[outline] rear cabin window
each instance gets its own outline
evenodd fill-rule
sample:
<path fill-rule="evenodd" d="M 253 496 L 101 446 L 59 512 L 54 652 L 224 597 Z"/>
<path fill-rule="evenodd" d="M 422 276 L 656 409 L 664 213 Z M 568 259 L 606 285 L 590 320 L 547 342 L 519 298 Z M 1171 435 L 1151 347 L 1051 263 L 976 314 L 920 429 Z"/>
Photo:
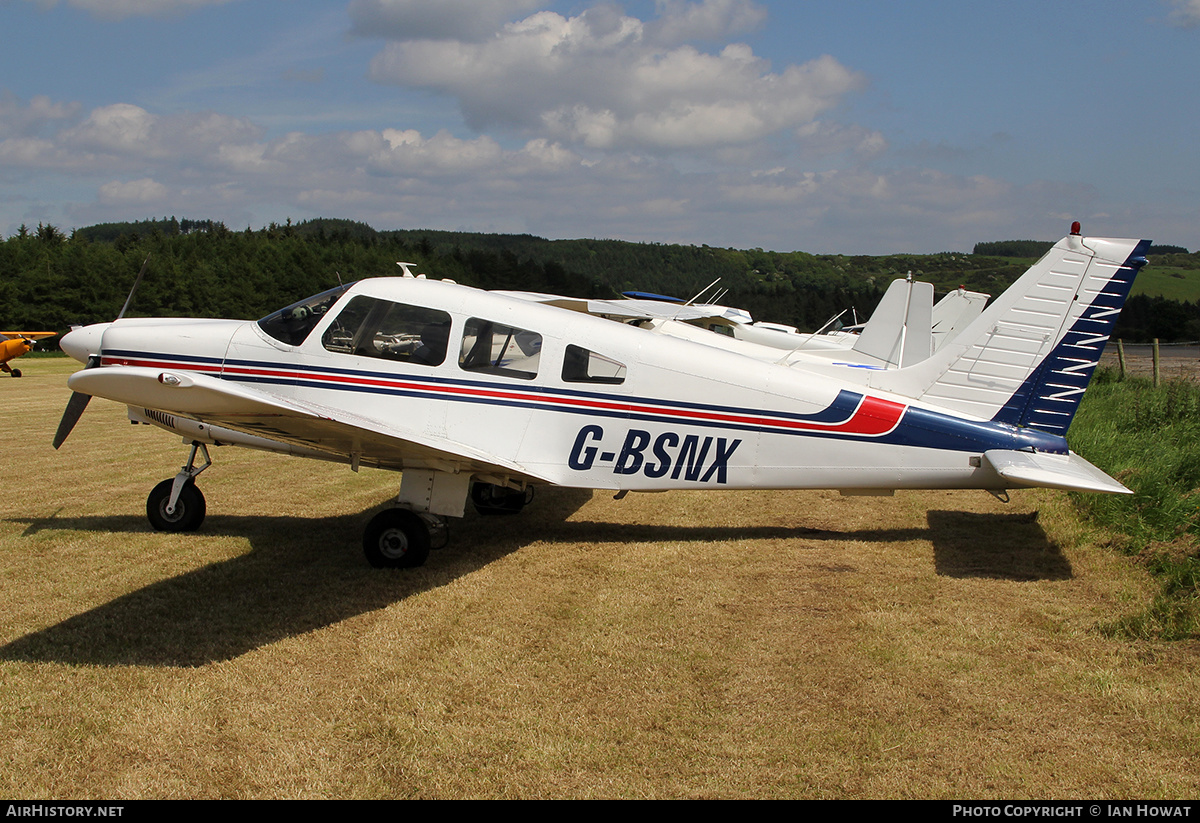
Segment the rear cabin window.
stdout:
<path fill-rule="evenodd" d="M 624 365 L 608 357 L 575 345 L 568 345 L 566 348 L 562 373 L 563 382 L 610 384 L 619 384 L 624 382 L 626 369 Z"/>
<path fill-rule="evenodd" d="M 451 319 L 449 314 L 443 311 L 359 295 L 351 300 L 325 331 L 322 341 L 325 348 L 331 351 L 431 366 L 440 365 L 446 358 Z"/>
<path fill-rule="evenodd" d="M 464 370 L 524 379 L 534 379 L 538 371 L 543 336 L 538 333 L 472 317 L 466 323 L 460 352 L 459 365 Z"/>

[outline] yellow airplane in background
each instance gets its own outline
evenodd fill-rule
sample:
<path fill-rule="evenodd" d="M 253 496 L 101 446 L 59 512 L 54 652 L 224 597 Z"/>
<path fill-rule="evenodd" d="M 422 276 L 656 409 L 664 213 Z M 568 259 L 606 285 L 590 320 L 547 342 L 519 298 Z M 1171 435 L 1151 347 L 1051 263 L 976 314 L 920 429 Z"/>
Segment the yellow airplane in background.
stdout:
<path fill-rule="evenodd" d="M 55 336 L 58 332 L 47 331 L 39 332 L 13 332 L 5 331 L 0 333 L 0 371 L 10 374 L 14 377 L 21 377 L 22 373 L 20 369 L 10 367 L 9 362 L 29 352 L 37 339 Z"/>

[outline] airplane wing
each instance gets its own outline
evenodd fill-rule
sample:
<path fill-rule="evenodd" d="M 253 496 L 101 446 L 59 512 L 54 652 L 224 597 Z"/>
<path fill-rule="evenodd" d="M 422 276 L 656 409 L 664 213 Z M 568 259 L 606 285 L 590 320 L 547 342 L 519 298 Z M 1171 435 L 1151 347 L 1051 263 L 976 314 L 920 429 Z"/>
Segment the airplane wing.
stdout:
<path fill-rule="evenodd" d="M 708 304 L 693 304 L 673 303 L 656 300 L 635 298 L 614 300 L 584 299 L 535 292 L 501 291 L 496 293 L 580 312 L 625 321 L 639 319 L 659 319 L 687 321 L 726 319 L 749 323 L 749 315 L 744 311 L 723 306 Z"/>
<path fill-rule="evenodd" d="M 989 450 L 984 452 L 984 457 L 1000 476 L 1021 486 L 1037 486 L 1079 491 L 1132 494 L 1132 491 L 1078 455 L 1072 452 L 1066 455 L 1009 450 Z"/>
<path fill-rule="evenodd" d="M 746 322 L 748 316 L 745 312 L 727 307 L 708 304 L 673 304 L 660 301 L 633 298 L 621 300 L 589 300 L 589 313 L 628 319 L 663 319 L 687 322 L 701 320 L 735 319 L 741 322 Z"/>
<path fill-rule="evenodd" d="M 364 465 L 391 469 L 420 468 L 454 472 L 497 473 L 544 481 L 550 480 L 516 463 L 453 441 L 429 437 L 420 432 L 320 404 L 288 398 L 254 387 L 192 372 L 172 372 L 154 368 L 116 366 L 78 371 L 67 380 L 74 392 L 105 398 L 136 407 L 167 412 L 262 438 L 353 460 Z"/>
<path fill-rule="evenodd" d="M 19 331 L 0 331 L 0 337 L 7 339 L 16 339 L 20 338 L 31 339 L 40 339 L 57 335 L 60 332 L 48 331 L 33 332 Z"/>

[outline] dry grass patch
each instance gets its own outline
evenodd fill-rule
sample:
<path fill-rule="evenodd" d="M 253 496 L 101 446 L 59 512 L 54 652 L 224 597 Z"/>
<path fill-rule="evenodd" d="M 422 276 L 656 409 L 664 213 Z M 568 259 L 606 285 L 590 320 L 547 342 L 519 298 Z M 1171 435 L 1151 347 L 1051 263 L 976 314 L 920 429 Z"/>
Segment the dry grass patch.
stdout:
<path fill-rule="evenodd" d="M 65 364 L 42 360 L 20 380 L 0 379 L 13 413 L 0 420 L 0 453 L 6 475 L 33 478 L 29 492 L 7 496 L 0 519 L 0 747 L 0 795 L 23 797 L 1192 797 L 1198 788 L 1196 646 L 1109 639 L 1097 626 L 1143 607 L 1153 588 L 1133 561 L 1101 548 L 1055 493 L 1019 493 L 1007 507 L 982 493 L 935 492 L 876 499 L 817 492 L 687 493 L 627 496 L 548 489 L 518 518 L 469 517 L 451 524 L 451 544 L 416 571 L 373 571 L 360 556 L 360 530 L 373 509 L 395 493 L 397 476 L 220 448 L 201 481 L 211 512 L 200 534 L 155 534 L 144 521 L 144 495 L 186 457 L 175 438 L 124 422 L 123 410 L 97 400 L 60 454 L 48 444 L 65 400 Z"/>

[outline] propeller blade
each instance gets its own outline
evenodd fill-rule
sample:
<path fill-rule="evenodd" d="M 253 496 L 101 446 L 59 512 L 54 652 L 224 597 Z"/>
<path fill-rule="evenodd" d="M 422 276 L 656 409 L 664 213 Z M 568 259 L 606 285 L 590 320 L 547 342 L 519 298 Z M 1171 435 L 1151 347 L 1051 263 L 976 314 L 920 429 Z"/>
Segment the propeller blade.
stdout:
<path fill-rule="evenodd" d="M 148 254 L 141 268 L 133 286 L 122 308 L 116 318 L 118 320 L 122 319 L 132 300 L 133 296 L 145 273 L 149 263 L 150 255 Z"/>
<path fill-rule="evenodd" d="M 53 445 L 55 449 L 59 448 L 71 432 L 89 403 L 92 396 L 78 392 L 72 392 L 53 440 Z"/>

